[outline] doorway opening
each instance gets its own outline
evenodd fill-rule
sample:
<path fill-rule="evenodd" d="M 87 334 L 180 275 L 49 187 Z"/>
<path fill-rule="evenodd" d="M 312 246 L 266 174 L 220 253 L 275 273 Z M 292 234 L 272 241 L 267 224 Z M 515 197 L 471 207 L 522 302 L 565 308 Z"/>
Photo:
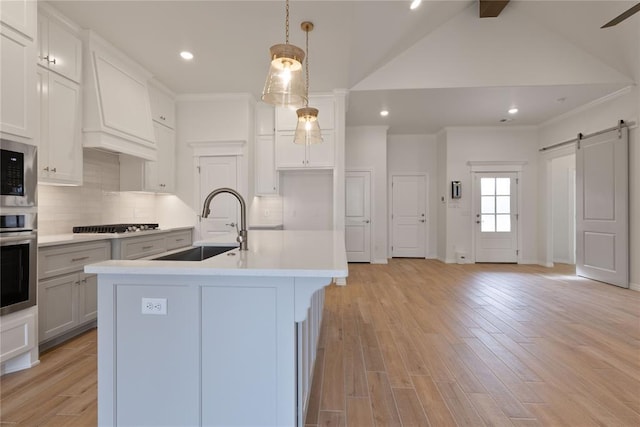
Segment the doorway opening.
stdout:
<path fill-rule="evenodd" d="M 551 162 L 551 177 L 553 185 L 551 186 L 552 234 L 552 261 L 556 263 L 575 265 L 576 259 L 576 160 L 575 153 L 570 155 L 554 158 Z"/>

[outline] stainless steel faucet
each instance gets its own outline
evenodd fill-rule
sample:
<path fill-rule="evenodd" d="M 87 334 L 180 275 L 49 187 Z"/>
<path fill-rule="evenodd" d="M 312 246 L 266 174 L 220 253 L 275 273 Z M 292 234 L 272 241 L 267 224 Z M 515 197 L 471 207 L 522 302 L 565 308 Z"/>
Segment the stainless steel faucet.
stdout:
<path fill-rule="evenodd" d="M 232 195 L 240 202 L 241 216 L 241 224 L 238 233 L 237 241 L 240 244 L 239 251 L 248 251 L 248 235 L 246 223 L 246 203 L 242 196 L 236 191 L 230 188 L 219 188 L 213 191 L 205 198 L 202 215 L 202 218 L 207 218 L 210 213 L 210 204 L 215 196 L 222 193 L 227 193 Z"/>

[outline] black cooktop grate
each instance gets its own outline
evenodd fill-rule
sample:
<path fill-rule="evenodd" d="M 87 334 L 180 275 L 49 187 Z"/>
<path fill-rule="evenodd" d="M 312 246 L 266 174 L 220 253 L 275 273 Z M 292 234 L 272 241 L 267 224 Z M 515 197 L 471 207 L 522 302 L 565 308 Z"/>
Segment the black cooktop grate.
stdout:
<path fill-rule="evenodd" d="M 73 227 L 73 233 L 121 233 L 133 231 L 153 230 L 158 228 L 159 224 L 155 223 L 151 223 L 137 224 L 132 223 L 130 224 L 117 224 L 97 225 L 81 226 Z"/>

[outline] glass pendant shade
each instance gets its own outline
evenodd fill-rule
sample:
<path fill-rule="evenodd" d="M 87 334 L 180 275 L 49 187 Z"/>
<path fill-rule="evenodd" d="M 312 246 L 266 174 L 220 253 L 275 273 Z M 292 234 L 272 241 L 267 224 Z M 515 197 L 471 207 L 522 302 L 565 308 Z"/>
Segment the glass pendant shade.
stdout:
<path fill-rule="evenodd" d="M 307 98 L 303 73 L 302 65 L 305 55 L 304 51 L 296 46 L 289 44 L 278 44 L 270 47 L 271 62 L 269 71 L 263 91 L 262 100 L 267 103 L 278 106 L 289 108 L 296 108 L 305 105 Z"/>
<path fill-rule="evenodd" d="M 319 110 L 311 107 L 305 107 L 297 110 L 298 119 L 294 137 L 294 143 L 299 144 L 314 144 L 323 142 L 318 120 L 318 116 Z"/>

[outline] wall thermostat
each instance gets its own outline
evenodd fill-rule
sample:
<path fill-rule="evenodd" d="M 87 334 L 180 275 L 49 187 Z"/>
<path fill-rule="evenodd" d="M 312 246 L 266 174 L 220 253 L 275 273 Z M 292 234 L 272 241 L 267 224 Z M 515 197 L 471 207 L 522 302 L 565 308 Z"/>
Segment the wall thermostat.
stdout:
<path fill-rule="evenodd" d="M 460 199 L 461 197 L 461 182 L 459 181 L 452 181 L 451 184 L 451 198 L 454 199 Z"/>

